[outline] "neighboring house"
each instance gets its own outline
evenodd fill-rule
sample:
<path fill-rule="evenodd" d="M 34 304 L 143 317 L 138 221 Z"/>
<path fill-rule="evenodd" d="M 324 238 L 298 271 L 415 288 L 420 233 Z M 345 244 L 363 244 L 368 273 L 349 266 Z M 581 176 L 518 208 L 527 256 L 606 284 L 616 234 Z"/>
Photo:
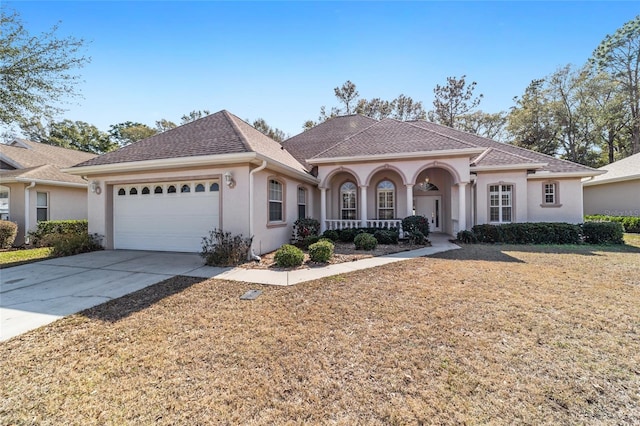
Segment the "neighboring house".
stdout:
<path fill-rule="evenodd" d="M 179 251 L 200 251 L 202 238 L 213 228 L 252 237 L 255 253 L 269 252 L 290 240 L 294 221 L 300 217 L 317 217 L 323 230 L 359 226 L 399 226 L 402 217 L 417 214 L 429 216 L 432 231 L 453 234 L 474 224 L 543 221 L 582 222 L 582 178 L 603 173 L 597 170 L 424 121 L 405 122 L 389 119 L 380 121 L 357 115 L 334 118 L 278 144 L 225 110 L 87 161 L 68 170 L 72 174 L 87 177 L 99 191 L 89 193 L 89 231 L 104 235 L 107 248 Z"/>
<path fill-rule="evenodd" d="M 598 169 L 607 173 L 583 181 L 584 199 L 584 212 L 589 215 L 596 214 L 619 216 L 640 216 L 640 152 Z"/>
<path fill-rule="evenodd" d="M 10 220 L 18 223 L 18 234 L 15 242 L 16 246 L 24 243 L 26 234 L 35 227 L 39 220 L 87 219 L 87 182 L 80 177 L 62 172 L 61 168 L 67 168 L 96 156 L 88 153 L 15 138 L 10 144 L 0 144 L 0 217 L 5 220 Z"/>

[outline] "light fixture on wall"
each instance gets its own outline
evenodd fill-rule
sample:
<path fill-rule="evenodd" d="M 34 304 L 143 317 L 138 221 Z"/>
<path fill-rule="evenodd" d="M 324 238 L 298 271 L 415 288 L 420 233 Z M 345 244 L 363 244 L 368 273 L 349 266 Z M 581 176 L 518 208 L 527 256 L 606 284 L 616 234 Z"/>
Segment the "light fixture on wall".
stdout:
<path fill-rule="evenodd" d="M 101 192 L 101 188 L 99 183 L 100 182 L 95 180 L 91 182 L 89 186 L 91 192 L 99 195 Z"/>
<path fill-rule="evenodd" d="M 437 191 L 439 190 L 437 186 L 430 182 L 430 180 L 429 176 L 425 176 L 424 181 L 419 183 L 415 185 L 415 188 L 420 191 Z"/>
<path fill-rule="evenodd" d="M 227 186 L 231 188 L 236 185 L 233 179 L 233 175 L 232 172 L 228 171 L 223 174 L 224 181 Z"/>

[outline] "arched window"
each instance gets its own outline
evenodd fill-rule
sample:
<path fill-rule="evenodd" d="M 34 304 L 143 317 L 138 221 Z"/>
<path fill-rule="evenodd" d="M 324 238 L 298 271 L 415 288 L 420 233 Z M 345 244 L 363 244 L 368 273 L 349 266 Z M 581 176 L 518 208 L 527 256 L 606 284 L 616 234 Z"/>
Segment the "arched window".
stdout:
<path fill-rule="evenodd" d="M 176 193 L 176 187 L 174 185 L 170 185 L 167 190 L 167 193 Z"/>
<path fill-rule="evenodd" d="M 356 210 L 357 206 L 356 201 L 357 189 L 356 185 L 352 182 L 345 182 L 340 189 L 340 201 L 341 219 L 348 220 L 356 220 Z"/>
<path fill-rule="evenodd" d="M 162 186 L 156 186 L 154 190 L 154 194 L 161 194 L 163 193 L 163 189 Z"/>
<path fill-rule="evenodd" d="M 186 184 L 183 184 L 181 187 L 181 193 L 187 193 L 191 192 L 191 188 L 190 185 Z"/>
<path fill-rule="evenodd" d="M 147 195 L 151 192 L 150 191 L 149 187 L 145 186 L 145 188 L 144 186 L 141 192 L 142 195 Z"/>
<path fill-rule="evenodd" d="M 215 182 L 210 185 L 210 192 L 215 192 L 219 191 L 219 184 L 216 182 Z"/>
<path fill-rule="evenodd" d="M 137 195 L 138 193 L 137 189 L 136 187 L 132 187 L 129 192 L 130 195 Z"/>
<path fill-rule="evenodd" d="M 120 188 L 118 191 L 118 196 L 122 196 L 126 195 L 126 192 L 124 188 Z"/>
<path fill-rule="evenodd" d="M 270 222 L 279 222 L 284 220 L 284 185 L 280 182 L 274 179 L 270 179 L 268 182 L 268 194 L 269 214 L 268 218 Z"/>
<path fill-rule="evenodd" d="M 197 184 L 195 188 L 195 192 L 204 192 L 205 190 L 205 188 L 203 184 L 199 183 L 200 184 Z"/>
<path fill-rule="evenodd" d="M 298 190 L 298 218 L 304 218 L 306 217 L 307 195 L 307 191 L 304 187 L 299 187 Z"/>
<path fill-rule="evenodd" d="M 384 180 L 379 183 L 377 187 L 378 219 L 393 219 L 395 215 L 395 187 L 393 183 L 388 180 Z"/>

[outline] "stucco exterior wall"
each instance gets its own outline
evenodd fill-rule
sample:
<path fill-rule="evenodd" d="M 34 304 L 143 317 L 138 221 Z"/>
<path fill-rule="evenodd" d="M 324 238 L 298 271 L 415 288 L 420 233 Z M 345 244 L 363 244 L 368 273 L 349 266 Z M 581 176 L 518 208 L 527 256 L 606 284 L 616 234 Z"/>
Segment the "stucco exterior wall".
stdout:
<path fill-rule="evenodd" d="M 584 214 L 589 215 L 596 214 L 634 216 L 640 216 L 640 179 L 624 181 L 583 187 L 584 201 Z"/>
<path fill-rule="evenodd" d="M 9 188 L 9 220 L 18 224 L 18 231 L 14 245 L 22 245 L 25 241 L 25 220 L 24 189 L 26 185 L 22 183 L 3 183 L 2 185 Z"/>
<path fill-rule="evenodd" d="M 553 179 L 549 180 L 543 179 L 530 179 L 528 182 L 528 221 L 533 222 L 556 222 L 579 223 L 583 222 L 583 215 L 582 208 L 583 204 L 582 195 L 582 185 L 580 179 Z M 556 182 L 558 189 L 558 206 L 548 206 L 543 204 L 543 196 L 544 184 L 550 182 Z"/>

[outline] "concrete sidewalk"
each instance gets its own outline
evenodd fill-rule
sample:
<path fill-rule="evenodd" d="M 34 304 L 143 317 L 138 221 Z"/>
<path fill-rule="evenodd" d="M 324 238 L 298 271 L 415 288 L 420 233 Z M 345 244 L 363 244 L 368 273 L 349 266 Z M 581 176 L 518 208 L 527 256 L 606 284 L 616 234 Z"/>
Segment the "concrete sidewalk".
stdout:
<path fill-rule="evenodd" d="M 287 271 L 278 271 L 240 268 L 223 268 L 204 266 L 199 254 L 119 250 L 113 251 L 100 251 L 28 264 L 0 270 L 0 342 L 47 324 L 63 317 L 139 290 L 178 275 L 202 278 L 239 281 L 260 284 L 285 286 L 364 269 L 459 248 L 450 242 L 448 235 L 429 235 L 433 246 L 420 249 L 329 266 Z"/>

